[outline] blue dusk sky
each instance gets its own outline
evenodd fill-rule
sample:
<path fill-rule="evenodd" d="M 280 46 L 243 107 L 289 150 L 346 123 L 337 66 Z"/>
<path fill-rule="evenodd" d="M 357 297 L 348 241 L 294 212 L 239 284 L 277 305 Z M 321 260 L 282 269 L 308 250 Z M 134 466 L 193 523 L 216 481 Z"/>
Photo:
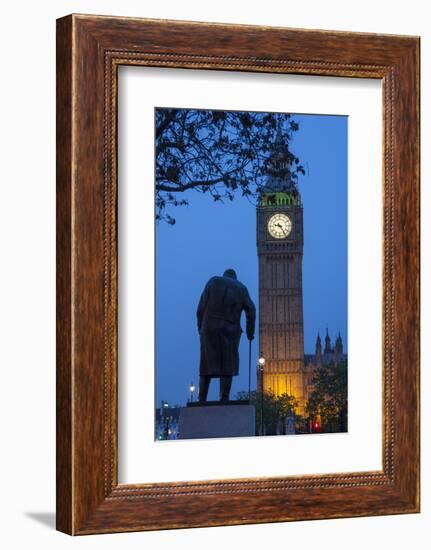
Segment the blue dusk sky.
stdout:
<path fill-rule="evenodd" d="M 248 287 L 252 299 L 258 308 L 258 264 L 256 244 L 256 207 L 238 193 L 232 202 L 222 204 L 211 200 L 209 195 L 190 190 L 183 194 L 189 201 L 189 205 L 170 209 L 177 222 L 172 226 L 163 221 L 156 224 L 156 404 L 165 399 L 171 405 L 185 403 L 189 395 L 188 385 L 193 381 L 197 389 L 199 378 L 199 338 L 196 321 L 196 310 L 200 295 L 208 279 L 214 275 L 221 275 L 226 268 L 234 268 L 240 281 Z M 301 125 L 290 145 L 292 152 L 298 156 L 307 171 L 305 176 L 299 175 L 299 189 L 302 195 L 304 214 L 303 298 L 305 353 L 314 353 L 317 331 L 323 338 L 327 327 L 333 343 L 339 331 L 347 353 L 347 165 L 348 116 L 294 114 L 294 119 Z M 248 344 L 244 333 L 240 345 L 240 373 L 233 380 L 231 397 L 248 388 Z M 258 325 L 252 348 L 252 390 L 257 386 L 255 373 L 258 355 Z M 218 399 L 219 380 L 212 380 L 208 399 Z"/>

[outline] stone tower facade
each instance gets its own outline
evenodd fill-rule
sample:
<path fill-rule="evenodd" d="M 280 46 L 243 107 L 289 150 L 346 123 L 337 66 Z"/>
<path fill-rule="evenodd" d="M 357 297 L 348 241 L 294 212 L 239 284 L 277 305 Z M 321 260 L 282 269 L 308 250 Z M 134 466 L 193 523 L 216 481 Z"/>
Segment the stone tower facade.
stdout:
<path fill-rule="evenodd" d="M 298 413 L 303 415 L 306 398 L 306 389 L 304 367 L 303 288 L 302 290 L 303 229 L 303 209 L 300 194 L 290 177 L 287 145 L 284 144 L 279 128 L 268 165 L 268 177 L 257 208 L 257 247 L 259 263 L 259 337 L 260 353 L 265 359 L 265 364 L 258 381 L 259 389 L 272 392 L 277 396 L 286 393 L 295 397 L 299 402 Z"/>

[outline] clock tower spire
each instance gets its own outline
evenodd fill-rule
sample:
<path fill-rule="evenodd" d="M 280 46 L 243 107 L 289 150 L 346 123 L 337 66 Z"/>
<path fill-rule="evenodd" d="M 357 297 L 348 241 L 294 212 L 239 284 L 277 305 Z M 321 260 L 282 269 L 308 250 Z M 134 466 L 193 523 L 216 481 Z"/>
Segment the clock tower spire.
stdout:
<path fill-rule="evenodd" d="M 303 298 L 302 283 L 303 231 L 303 208 L 300 194 L 291 176 L 290 166 L 292 157 L 282 133 L 281 117 L 278 118 L 276 135 L 267 165 L 267 177 L 257 208 L 257 249 L 259 261 L 259 336 L 260 352 L 266 360 L 261 381 L 264 391 L 270 391 L 277 395 L 288 394 L 295 397 L 299 404 L 298 414 L 304 414 L 305 403 L 304 368 Z"/>

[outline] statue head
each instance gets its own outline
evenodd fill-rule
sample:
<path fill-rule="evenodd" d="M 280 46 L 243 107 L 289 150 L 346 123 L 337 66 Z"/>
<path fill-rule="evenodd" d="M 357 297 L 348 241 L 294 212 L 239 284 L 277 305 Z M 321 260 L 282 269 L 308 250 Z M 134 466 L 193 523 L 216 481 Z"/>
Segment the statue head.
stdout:
<path fill-rule="evenodd" d="M 235 270 L 234 270 L 230 268 L 224 271 L 226 272 L 223 273 L 223 277 L 226 277 L 231 278 L 235 280 L 237 280 L 237 276 Z"/>

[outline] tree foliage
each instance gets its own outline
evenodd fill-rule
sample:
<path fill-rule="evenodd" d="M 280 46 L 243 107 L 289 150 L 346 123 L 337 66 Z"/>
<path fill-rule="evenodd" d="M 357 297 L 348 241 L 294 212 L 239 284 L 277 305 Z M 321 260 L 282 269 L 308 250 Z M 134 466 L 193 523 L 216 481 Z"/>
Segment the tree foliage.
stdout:
<path fill-rule="evenodd" d="M 298 402 L 293 396 L 286 394 L 276 396 L 273 392 L 267 391 L 263 392 L 253 391 L 251 392 L 239 392 L 236 397 L 239 400 L 248 400 L 255 408 L 256 434 L 260 434 L 261 428 L 261 417 L 263 421 L 263 430 L 265 435 L 273 435 L 283 432 L 284 421 L 287 416 L 295 413 L 295 410 L 298 406 Z"/>
<path fill-rule="evenodd" d="M 314 388 L 310 395 L 306 408 L 307 412 L 311 418 L 315 418 L 320 417 L 322 424 L 322 431 L 336 431 L 341 432 L 347 430 L 347 359 L 339 362 L 320 366 L 317 371 L 313 381 Z"/>
<path fill-rule="evenodd" d="M 156 112 L 156 149 L 155 168 L 156 190 L 156 217 L 174 225 L 175 220 L 169 213 L 169 207 L 187 205 L 189 200 L 184 193 L 192 189 L 200 193 L 207 193 L 213 201 L 232 201 L 237 194 L 250 199 L 258 195 L 265 181 L 266 168 L 271 146 L 274 141 L 278 125 L 281 129 L 284 141 L 288 144 L 300 127 L 290 114 L 285 114 L 186 109 L 158 108 Z M 299 173 L 305 173 L 297 157 L 289 150 L 288 154 L 289 164 L 287 168 L 292 181 L 296 182 Z"/>

